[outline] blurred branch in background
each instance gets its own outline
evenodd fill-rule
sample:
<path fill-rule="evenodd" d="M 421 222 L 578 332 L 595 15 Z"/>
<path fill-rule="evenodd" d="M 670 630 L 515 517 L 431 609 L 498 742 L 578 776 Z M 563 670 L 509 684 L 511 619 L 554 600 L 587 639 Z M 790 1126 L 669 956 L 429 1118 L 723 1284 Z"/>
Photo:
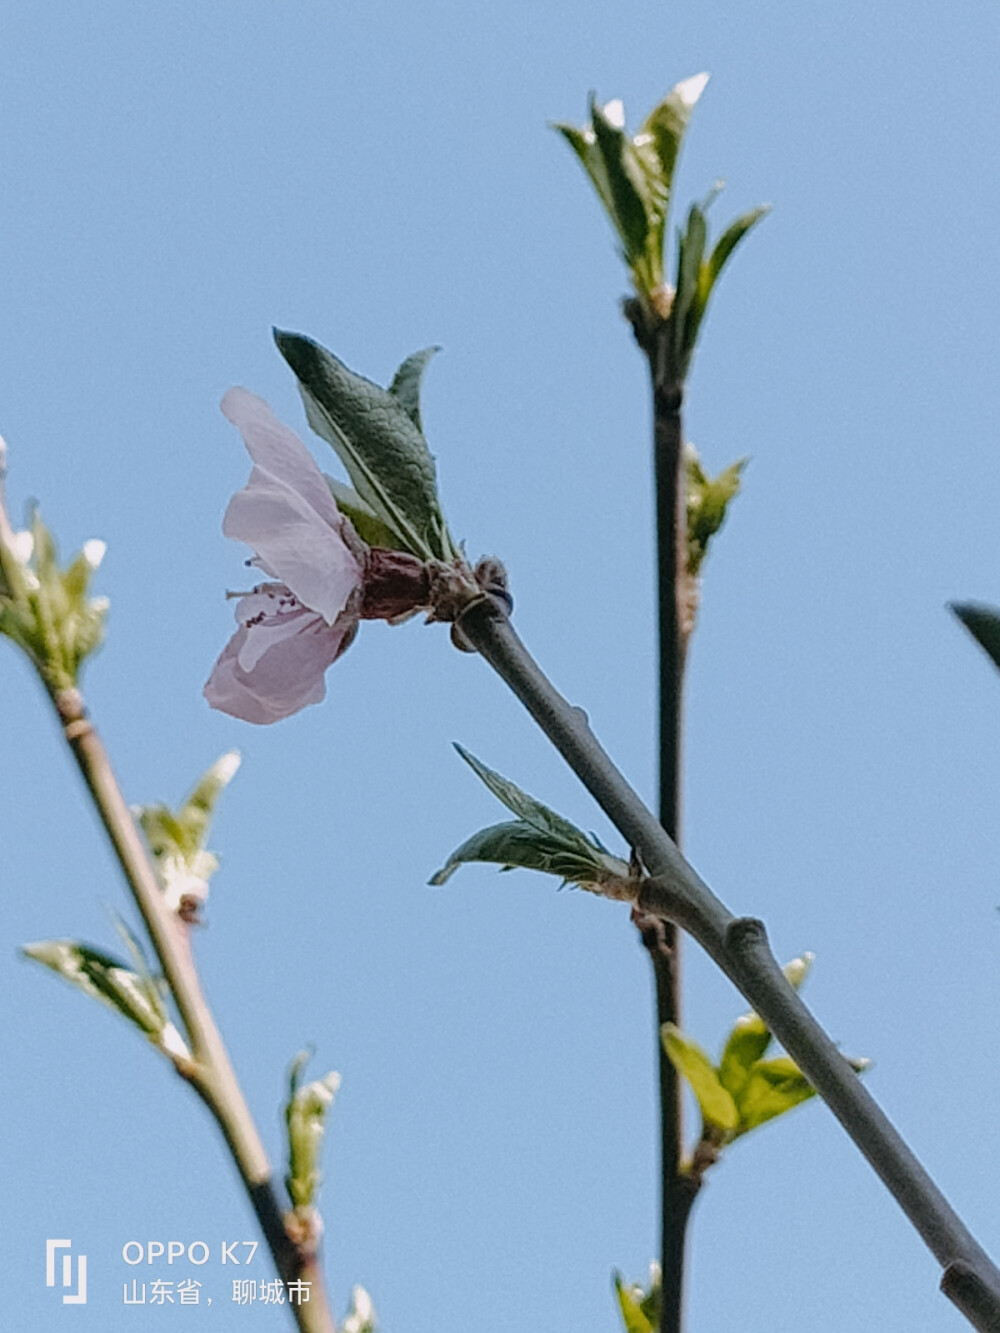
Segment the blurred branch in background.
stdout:
<path fill-rule="evenodd" d="M 141 808 L 139 818 L 146 844 L 122 795 L 103 744 L 88 715 L 78 683 L 81 666 L 102 644 L 106 600 L 89 596 L 90 579 L 103 553 L 102 543 L 91 543 L 63 569 L 54 542 L 36 510 L 29 530 L 15 534 L 7 514 L 3 482 L 7 448 L 0 441 L 0 631 L 26 653 L 39 675 L 140 913 L 162 974 L 154 975 L 137 938 L 122 921 L 118 926 L 133 966 L 76 940 L 51 940 L 27 946 L 24 953 L 115 1010 L 134 1025 L 198 1093 L 221 1130 L 284 1283 L 300 1297 L 289 1301 L 289 1311 L 301 1333 L 335 1333 L 319 1258 L 321 1226 L 310 1199 L 290 1212 L 275 1192 L 270 1163 L 200 984 L 191 939 L 216 861 L 205 845 L 215 801 L 239 765 L 236 755 L 226 755 L 208 770 L 176 813 L 161 805 Z"/>

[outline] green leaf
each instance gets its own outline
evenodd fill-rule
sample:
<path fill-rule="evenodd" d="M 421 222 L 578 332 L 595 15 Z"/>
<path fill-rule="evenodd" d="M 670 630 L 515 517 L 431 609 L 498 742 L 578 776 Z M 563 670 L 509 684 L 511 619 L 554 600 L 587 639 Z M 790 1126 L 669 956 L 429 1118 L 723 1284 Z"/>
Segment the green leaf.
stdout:
<path fill-rule="evenodd" d="M 689 211 L 686 231 L 678 235 L 678 249 L 676 291 L 671 316 L 673 331 L 673 349 L 674 361 L 681 379 L 686 377 L 688 365 L 695 346 L 701 314 L 698 303 L 699 283 L 707 237 L 707 221 L 701 208 L 696 204 L 692 204 Z"/>
<path fill-rule="evenodd" d="M 762 1058 L 770 1045 L 772 1037 L 764 1022 L 754 1011 L 741 1015 L 733 1026 L 723 1051 L 719 1067 L 719 1077 L 724 1087 L 737 1099 L 748 1081 L 752 1067 Z M 786 978 L 796 990 L 803 984 L 815 957 L 812 953 L 806 952 L 787 963 L 783 969 Z"/>
<path fill-rule="evenodd" d="M 754 209 L 738 218 L 727 228 L 706 260 L 705 254 L 708 243 L 706 211 L 722 184 L 700 204 L 693 204 L 689 211 L 686 229 L 678 233 L 678 252 L 676 272 L 676 292 L 671 313 L 673 373 L 681 381 L 686 379 L 710 296 L 718 276 L 740 241 L 769 210 L 765 207 Z"/>
<path fill-rule="evenodd" d="M 112 909 L 111 913 L 113 924 L 126 947 L 132 960 L 144 994 L 151 1008 L 159 1018 L 161 1028 L 170 1020 L 165 1001 L 169 992 L 163 977 L 154 977 L 151 971 L 140 941 L 119 913 Z"/>
<path fill-rule="evenodd" d="M 186 843 L 193 849 L 202 847 L 205 843 L 218 799 L 235 774 L 240 764 L 240 754 L 234 750 L 225 753 L 210 766 L 197 782 L 178 811 L 178 821 L 183 830 Z"/>
<path fill-rule="evenodd" d="M 46 941 L 24 946 L 21 953 L 49 968 L 82 991 L 116 1011 L 136 1026 L 148 1037 L 159 1038 L 164 1026 L 162 1007 L 151 1003 L 142 978 L 116 958 L 74 940 L 63 939 Z"/>
<path fill-rule="evenodd" d="M 530 796 L 497 772 L 489 768 L 456 742 L 454 748 L 495 796 L 514 814 L 541 831 L 572 840 L 581 840 L 587 844 L 588 839 L 576 826 Z"/>
<path fill-rule="evenodd" d="M 615 1271 L 614 1282 L 619 1308 L 626 1333 L 657 1333 L 657 1324 L 650 1319 L 643 1307 L 643 1294 L 641 1288 L 627 1285 L 619 1272 Z"/>
<path fill-rule="evenodd" d="M 339 511 L 349 520 L 357 533 L 368 546 L 389 550 L 393 550 L 398 542 L 396 536 L 392 531 L 364 502 L 353 488 L 324 475 Z"/>
<path fill-rule="evenodd" d="M 764 205 L 753 209 L 735 219 L 729 226 L 716 243 L 707 266 L 701 297 L 701 305 L 703 310 L 722 270 L 738 245 L 754 226 L 770 212 L 770 206 Z"/>
<path fill-rule="evenodd" d="M 597 147 L 593 130 L 581 129 L 565 123 L 554 123 L 553 128 L 563 135 L 580 160 L 592 183 L 611 222 L 615 226 L 614 205 L 602 157 Z"/>
<path fill-rule="evenodd" d="M 983 603 L 949 603 L 950 609 L 963 624 L 996 666 L 1000 669 L 1000 609 Z"/>
<path fill-rule="evenodd" d="M 611 122 L 592 97 L 590 107 L 593 132 L 603 163 L 612 205 L 612 219 L 620 238 L 626 263 L 631 267 L 643 255 L 653 210 L 646 176 L 639 164 L 630 141 L 623 130 Z"/>
<path fill-rule="evenodd" d="M 82 610 L 93 571 L 93 569 L 82 552 L 77 554 L 63 572 L 62 577 L 63 587 L 69 602 L 76 611 Z"/>
<path fill-rule="evenodd" d="M 476 862 L 497 864 L 504 870 L 519 868 L 539 871 L 557 876 L 564 881 L 610 895 L 607 891 L 617 887 L 621 896 L 634 897 L 628 864 L 599 851 L 582 836 L 573 840 L 556 837 L 521 819 L 490 826 L 477 832 L 452 853 L 445 865 L 428 882 L 434 886 L 442 886 L 461 865 Z"/>
<path fill-rule="evenodd" d="M 674 170 L 694 108 L 708 80 L 708 75 L 703 73 L 681 80 L 649 114 L 640 129 L 637 141 L 649 136 L 655 149 L 660 175 L 660 190 L 665 205 L 671 188 Z"/>
<path fill-rule="evenodd" d="M 656 256 L 661 283 L 662 276 L 664 240 L 675 168 L 694 108 L 708 80 L 707 74 L 699 74 L 681 82 L 650 112 L 633 141 L 636 157 L 646 173 L 649 192 L 655 200 L 655 213 L 647 246 Z"/>
<path fill-rule="evenodd" d="M 655 1332 L 659 1329 L 662 1288 L 662 1278 L 659 1264 L 654 1263 L 650 1265 L 651 1271 L 650 1288 L 643 1293 L 641 1286 L 638 1291 L 642 1294 L 641 1307 L 642 1311 Z"/>
<path fill-rule="evenodd" d="M 739 1134 L 744 1133 L 786 1112 L 815 1095 L 814 1089 L 790 1057 L 784 1056 L 755 1063 L 744 1087 L 736 1099 L 739 1110 Z"/>
<path fill-rule="evenodd" d="M 389 388 L 389 393 L 395 396 L 418 430 L 422 432 L 422 427 L 419 398 L 422 378 L 427 365 L 432 357 L 441 350 L 439 346 L 431 346 L 408 356 L 398 369 Z"/>
<path fill-rule="evenodd" d="M 738 1097 L 749 1079 L 751 1068 L 764 1054 L 771 1042 L 771 1034 L 756 1013 L 748 1013 L 738 1018 L 729 1034 L 719 1065 L 719 1078 L 721 1083 L 734 1098 Z"/>
<path fill-rule="evenodd" d="M 73 672 L 77 675 L 84 660 L 100 648 L 104 640 L 105 620 L 108 607 L 106 598 L 91 598 L 74 620 L 68 654 Z"/>
<path fill-rule="evenodd" d="M 361 499 L 394 535 L 393 547 L 425 559 L 452 560 L 456 553 L 439 507 L 435 465 L 423 436 L 400 397 L 349 370 L 338 358 L 308 338 L 275 330 L 276 344 L 298 379 L 310 427 L 334 447 Z M 405 371 L 403 397 L 413 406 L 413 371 Z"/>
<path fill-rule="evenodd" d="M 689 1083 L 695 1095 L 705 1121 L 727 1131 L 735 1131 L 739 1124 L 739 1114 L 733 1098 L 720 1081 L 718 1074 L 706 1052 L 670 1022 L 661 1027 L 661 1037 L 666 1051 L 675 1068 Z"/>
<path fill-rule="evenodd" d="M 526 868 L 557 875 L 563 880 L 610 898 L 634 901 L 636 886 L 635 878 L 628 863 L 607 853 L 596 840 L 526 793 L 456 744 L 455 748 L 491 791 L 519 819 L 481 829 L 460 846 L 429 882 L 436 886 L 444 884 L 460 865 L 476 861 L 497 864 L 503 869 Z"/>

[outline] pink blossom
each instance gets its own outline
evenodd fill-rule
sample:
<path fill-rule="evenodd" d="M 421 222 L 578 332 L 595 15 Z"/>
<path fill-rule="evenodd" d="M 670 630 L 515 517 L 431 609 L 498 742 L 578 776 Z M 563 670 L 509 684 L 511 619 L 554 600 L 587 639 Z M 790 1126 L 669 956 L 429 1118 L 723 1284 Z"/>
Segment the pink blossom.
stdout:
<path fill-rule="evenodd" d="M 222 412 L 240 431 L 254 464 L 248 484 L 231 499 L 223 521 L 224 534 L 249 545 L 255 553 L 251 561 L 273 579 L 239 599 L 236 609 L 237 631 L 223 650 L 203 690 L 211 707 L 256 724 L 273 723 L 323 699 L 325 693 L 324 672 L 351 643 L 361 616 L 364 547 L 347 527 L 313 458 L 295 434 L 275 418 L 266 403 L 242 388 L 234 388 L 222 399 Z"/>

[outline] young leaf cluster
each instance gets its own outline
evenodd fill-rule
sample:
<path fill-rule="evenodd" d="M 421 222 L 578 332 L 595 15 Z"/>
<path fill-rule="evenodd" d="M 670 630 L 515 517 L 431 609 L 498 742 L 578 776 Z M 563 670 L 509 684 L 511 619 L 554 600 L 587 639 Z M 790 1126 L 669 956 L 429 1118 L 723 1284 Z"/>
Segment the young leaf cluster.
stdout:
<path fill-rule="evenodd" d="M 697 1100 L 703 1121 L 703 1137 L 719 1145 L 729 1143 L 814 1096 L 815 1090 L 789 1056 L 765 1057 L 773 1036 L 757 1013 L 750 1012 L 737 1019 L 729 1035 L 717 1065 L 698 1043 L 668 1022 L 660 1033 L 671 1063 L 689 1084 Z M 810 968 L 813 956 L 807 953 L 789 962 L 783 970 L 789 983 L 798 990 Z M 863 1060 L 851 1060 L 852 1067 L 859 1073 L 869 1064 Z"/>
<path fill-rule="evenodd" d="M 221 756 L 201 777 L 175 812 L 163 804 L 140 806 L 134 810 L 149 846 L 170 910 L 193 912 L 207 896 L 210 877 L 218 869 L 218 859 L 205 846 L 215 808 L 220 795 L 237 771 L 240 761 L 239 752 L 231 751 Z"/>
<path fill-rule="evenodd" d="M 372 1301 L 368 1292 L 362 1286 L 356 1285 L 352 1289 L 350 1306 L 341 1329 L 341 1333 L 376 1333 L 378 1325 Z"/>
<path fill-rule="evenodd" d="M 162 976 L 153 976 L 138 938 L 116 914 L 113 920 L 131 959 L 131 965 L 87 944 L 63 938 L 24 946 L 21 953 L 53 970 L 80 990 L 116 1010 L 174 1061 L 190 1061 L 192 1056 L 169 1014 L 170 992 Z M 196 908 L 207 894 L 208 880 L 217 867 L 217 860 L 204 846 L 217 800 L 239 766 L 239 756 L 231 751 L 218 759 L 201 777 L 176 812 L 161 804 L 139 807 L 135 811 L 153 857 L 168 907 L 186 921 L 194 919 Z"/>
<path fill-rule="evenodd" d="M 104 543 L 90 540 L 64 569 L 60 565 L 55 541 L 36 510 L 32 514 L 29 528 L 21 533 L 0 532 L 0 633 L 11 639 L 27 654 L 52 693 L 76 687 L 81 665 L 102 643 L 107 606 L 106 598 L 89 596 L 92 576 L 104 555 Z"/>
<path fill-rule="evenodd" d="M 653 1262 L 650 1273 L 650 1282 L 648 1288 L 635 1284 L 626 1283 L 619 1272 L 614 1273 L 615 1291 L 625 1333 L 660 1333 L 661 1277 L 659 1266 Z"/>
<path fill-rule="evenodd" d="M 439 505 L 435 464 L 422 432 L 419 396 L 422 374 L 436 347 L 412 354 L 399 368 L 388 390 L 349 370 L 337 357 L 307 337 L 275 330 L 276 346 L 295 374 L 311 428 L 333 447 L 349 475 L 352 489 L 337 483 L 332 486 L 335 500 L 368 544 L 411 553 L 424 561 L 454 561 L 458 554 Z"/>
<path fill-rule="evenodd" d="M 436 886 L 444 884 L 461 864 L 484 862 L 498 864 L 503 871 L 521 867 L 555 875 L 563 881 L 605 896 L 630 900 L 635 897 L 638 882 L 629 864 L 607 853 L 596 840 L 489 768 L 457 744 L 456 750 L 490 790 L 517 818 L 482 829 L 458 847 L 429 882 Z"/>
<path fill-rule="evenodd" d="M 740 492 L 742 475 L 748 459 L 739 459 L 712 479 L 704 472 L 697 451 L 688 443 L 685 448 L 686 482 L 686 515 L 687 573 L 694 577 L 698 576 L 712 539 L 724 523 L 730 502 Z"/>
<path fill-rule="evenodd" d="M 709 246 L 707 210 L 719 187 L 705 201 L 691 205 L 685 224 L 678 232 L 674 288 L 666 282 L 665 236 L 675 168 L 693 111 L 709 77 L 704 73 L 679 82 L 648 116 L 636 136 L 626 134 L 622 103 L 616 100 L 601 107 L 591 99 L 589 125 L 576 127 L 561 123 L 555 126 L 573 149 L 587 173 L 618 237 L 620 250 L 644 314 L 647 330 L 640 340 L 648 338 L 650 329 L 665 328 L 665 362 L 659 371 L 667 384 L 684 385 L 710 297 L 720 274 L 739 243 L 768 210 L 762 206 L 744 213 L 728 226 L 713 247 Z"/>
<path fill-rule="evenodd" d="M 288 1141 L 288 1171 L 285 1182 L 295 1209 L 308 1209 L 312 1206 L 322 1180 L 320 1162 L 326 1117 L 340 1084 L 340 1075 L 332 1071 L 322 1078 L 303 1085 L 301 1081 L 303 1071 L 311 1056 L 310 1050 L 304 1050 L 297 1055 L 291 1066 L 289 1080 L 289 1095 L 285 1111 Z"/>
<path fill-rule="evenodd" d="M 579 128 L 561 122 L 554 126 L 573 149 L 587 173 L 617 235 L 623 260 L 630 272 L 637 295 L 648 308 L 666 313 L 663 307 L 665 235 L 675 167 L 693 110 L 709 78 L 701 73 L 678 83 L 647 117 L 636 136 L 626 134 L 622 103 L 614 100 L 602 107 L 591 97 L 589 124 Z"/>

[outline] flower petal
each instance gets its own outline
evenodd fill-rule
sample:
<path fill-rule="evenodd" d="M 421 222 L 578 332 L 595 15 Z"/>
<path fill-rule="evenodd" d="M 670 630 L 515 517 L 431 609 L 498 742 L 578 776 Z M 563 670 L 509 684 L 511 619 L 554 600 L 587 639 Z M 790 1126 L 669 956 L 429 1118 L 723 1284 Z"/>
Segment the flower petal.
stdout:
<path fill-rule="evenodd" d="M 223 413 L 238 429 L 255 464 L 304 497 L 317 513 L 335 527 L 339 527 L 340 517 L 327 484 L 307 448 L 293 431 L 276 418 L 265 401 L 241 387 L 234 387 L 225 394 L 220 405 Z"/>
<path fill-rule="evenodd" d="M 320 613 L 331 627 L 362 580 L 362 568 L 342 537 L 343 521 L 323 477 L 309 453 L 297 436 L 274 417 L 266 403 L 243 389 L 231 389 L 222 400 L 223 412 L 240 430 L 255 465 L 247 486 L 232 498 L 223 521 L 225 535 L 245 542 L 255 550 L 256 561 L 266 572 L 285 582 L 304 606 Z"/>
<path fill-rule="evenodd" d="M 320 702 L 325 695 L 324 671 L 350 644 L 357 626 L 357 617 L 346 613 L 332 627 L 319 615 L 298 604 L 283 585 L 264 585 L 239 601 L 236 614 L 240 626 L 221 654 L 202 693 L 212 707 L 254 724 L 268 724 L 289 716 L 309 705 Z"/>

